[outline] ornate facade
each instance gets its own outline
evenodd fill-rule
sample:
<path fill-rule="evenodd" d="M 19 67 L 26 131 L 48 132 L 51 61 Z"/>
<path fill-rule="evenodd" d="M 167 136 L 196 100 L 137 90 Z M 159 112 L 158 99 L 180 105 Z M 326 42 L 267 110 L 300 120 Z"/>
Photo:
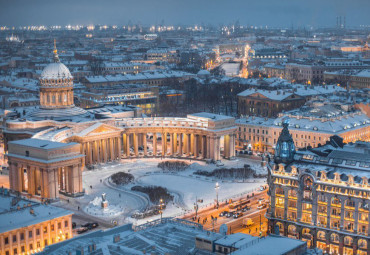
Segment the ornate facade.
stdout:
<path fill-rule="evenodd" d="M 370 143 L 360 142 L 352 144 L 343 144 L 343 140 L 337 136 L 333 136 L 327 144 L 313 149 L 294 152 L 293 160 L 282 160 L 283 155 L 276 155 L 275 161 L 268 164 L 268 178 L 270 201 L 270 208 L 267 214 L 269 222 L 269 228 L 271 232 L 278 232 L 282 235 L 307 241 L 309 247 L 318 247 L 331 254 L 357 254 L 361 255 L 370 254 L 370 223 L 369 219 L 370 189 L 369 181 L 370 163 Z"/>

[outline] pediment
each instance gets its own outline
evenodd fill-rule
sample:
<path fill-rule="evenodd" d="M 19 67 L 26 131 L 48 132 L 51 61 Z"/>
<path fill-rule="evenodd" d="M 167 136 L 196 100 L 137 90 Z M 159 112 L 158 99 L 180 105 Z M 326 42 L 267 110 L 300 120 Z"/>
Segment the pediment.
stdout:
<path fill-rule="evenodd" d="M 78 136 L 83 137 L 93 136 L 100 135 L 110 133 L 122 132 L 122 129 L 112 126 L 102 123 L 96 123 L 78 133 Z"/>

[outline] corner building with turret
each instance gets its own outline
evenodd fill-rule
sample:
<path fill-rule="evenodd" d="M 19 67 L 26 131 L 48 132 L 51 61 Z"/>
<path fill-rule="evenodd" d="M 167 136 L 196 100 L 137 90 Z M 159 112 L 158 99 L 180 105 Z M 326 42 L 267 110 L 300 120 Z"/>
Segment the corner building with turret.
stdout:
<path fill-rule="evenodd" d="M 309 247 L 313 248 L 317 247 L 329 254 L 363 255 L 370 254 L 370 220 L 369 204 L 370 200 L 370 143 L 360 142 L 344 144 L 343 139 L 337 136 L 332 136 L 326 144 L 317 148 L 295 151 L 293 141 L 288 129 L 289 124 L 284 122 L 284 127 L 277 143 L 274 160 L 269 160 L 268 167 L 268 178 L 270 202 L 270 207 L 266 216 L 269 221 L 269 232 L 307 241 Z"/>

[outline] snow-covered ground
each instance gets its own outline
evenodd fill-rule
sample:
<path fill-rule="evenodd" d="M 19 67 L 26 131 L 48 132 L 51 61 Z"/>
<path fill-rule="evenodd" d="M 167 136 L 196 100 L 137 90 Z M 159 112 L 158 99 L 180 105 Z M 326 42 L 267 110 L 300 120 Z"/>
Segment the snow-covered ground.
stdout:
<path fill-rule="evenodd" d="M 163 213 L 163 217 L 177 216 L 192 210 L 196 199 L 203 199 L 203 203 L 199 204 L 201 208 L 214 203 L 216 196 L 215 183 L 219 183 L 218 197 L 219 201 L 239 196 L 257 189 L 263 184 L 265 184 L 265 179 L 247 179 L 243 181 L 221 180 L 214 178 L 199 176 L 193 174 L 195 170 L 211 171 L 217 168 L 216 165 L 198 161 L 185 161 L 192 165 L 184 171 L 177 173 L 162 172 L 157 166 L 161 159 L 133 159 L 131 160 L 124 160 L 119 164 L 108 164 L 100 166 L 93 170 L 83 172 L 83 185 L 86 193 L 85 196 L 78 198 L 69 198 L 69 202 L 65 201 L 58 202 L 61 206 L 78 211 L 79 207 L 80 212 L 109 221 L 115 220 L 119 223 L 132 222 L 136 224 L 140 224 L 159 217 L 158 215 L 140 220 L 134 220 L 129 217 L 134 211 L 141 211 L 151 204 L 147 195 L 137 192 L 131 191 L 131 187 L 135 185 L 140 185 L 144 186 L 149 185 L 161 186 L 167 188 L 174 197 L 173 203 L 169 203 Z M 109 177 L 118 171 L 129 172 L 135 176 L 135 182 L 129 185 L 123 186 L 116 186 L 110 182 Z M 267 170 L 259 166 L 261 162 L 249 159 L 240 158 L 230 161 L 223 161 L 226 167 L 243 167 L 244 164 L 249 164 L 259 173 L 263 173 Z M 109 204 L 108 208 L 104 209 L 100 207 L 102 193 L 106 193 L 106 198 Z"/>

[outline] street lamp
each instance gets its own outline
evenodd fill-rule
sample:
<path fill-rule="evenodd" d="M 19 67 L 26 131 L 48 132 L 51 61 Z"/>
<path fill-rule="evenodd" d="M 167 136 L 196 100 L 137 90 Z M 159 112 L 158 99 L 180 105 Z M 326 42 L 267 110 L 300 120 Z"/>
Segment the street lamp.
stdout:
<path fill-rule="evenodd" d="M 159 208 L 160 208 L 159 212 L 161 216 L 161 224 L 162 222 L 162 216 L 164 207 L 165 203 L 164 205 L 164 200 L 161 198 L 159 202 L 161 202 L 159 204 Z"/>
<path fill-rule="evenodd" d="M 217 181 L 215 185 L 216 195 L 216 201 L 217 209 L 219 207 L 218 196 L 219 185 Z"/>

